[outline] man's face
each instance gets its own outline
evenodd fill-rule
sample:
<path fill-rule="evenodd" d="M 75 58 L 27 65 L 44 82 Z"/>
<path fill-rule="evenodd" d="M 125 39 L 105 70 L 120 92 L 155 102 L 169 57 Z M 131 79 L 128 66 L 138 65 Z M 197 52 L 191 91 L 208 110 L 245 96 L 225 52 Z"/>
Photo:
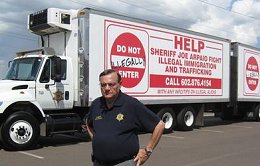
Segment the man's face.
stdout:
<path fill-rule="evenodd" d="M 101 77 L 100 80 L 100 84 L 102 96 L 108 101 L 113 101 L 117 96 L 120 90 L 121 85 L 120 84 L 119 82 L 118 84 L 118 78 L 116 73 L 112 73 Z"/>

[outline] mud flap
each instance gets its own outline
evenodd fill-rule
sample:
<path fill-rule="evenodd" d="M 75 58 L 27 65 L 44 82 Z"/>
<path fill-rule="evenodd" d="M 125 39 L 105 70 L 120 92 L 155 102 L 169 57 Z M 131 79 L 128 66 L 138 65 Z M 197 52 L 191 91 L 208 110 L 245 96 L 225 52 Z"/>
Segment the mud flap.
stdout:
<path fill-rule="evenodd" d="M 199 110 L 196 116 L 195 122 L 195 126 L 199 127 L 203 127 L 204 125 L 204 112 L 205 106 L 203 103 Z"/>

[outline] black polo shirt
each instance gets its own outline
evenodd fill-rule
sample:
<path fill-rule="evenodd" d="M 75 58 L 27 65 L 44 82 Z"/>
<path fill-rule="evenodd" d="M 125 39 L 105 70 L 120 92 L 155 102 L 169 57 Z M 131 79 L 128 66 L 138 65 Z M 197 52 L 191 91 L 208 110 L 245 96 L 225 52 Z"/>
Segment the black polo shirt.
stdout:
<path fill-rule="evenodd" d="M 91 104 L 88 120 L 88 125 L 94 129 L 94 134 L 92 142 L 93 154 L 96 159 L 102 161 L 114 161 L 119 160 L 130 157 L 134 157 L 138 153 L 139 149 L 138 131 L 152 132 L 161 119 L 146 107 L 138 100 L 121 92 L 120 91 L 119 95 L 111 109 L 108 109 L 102 96 L 93 101 L 92 106 Z"/>

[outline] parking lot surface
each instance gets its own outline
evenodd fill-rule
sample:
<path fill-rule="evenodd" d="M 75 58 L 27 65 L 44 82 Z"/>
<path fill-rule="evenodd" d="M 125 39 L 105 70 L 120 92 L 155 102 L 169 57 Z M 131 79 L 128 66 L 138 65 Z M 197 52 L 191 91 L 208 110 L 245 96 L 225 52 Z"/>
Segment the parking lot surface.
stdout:
<path fill-rule="evenodd" d="M 223 121 L 218 118 L 209 116 L 205 118 L 205 126 L 188 132 L 176 131 L 170 134 L 163 135 L 160 142 L 148 161 L 143 165 L 148 166 L 259 166 L 260 142 L 260 122 L 246 121 Z M 87 135 L 83 134 L 78 134 L 74 135 L 59 135 L 49 138 L 41 138 L 38 147 L 31 150 L 23 151 L 16 151 L 12 152 L 3 150 L 0 146 L 0 166 L 82 166 L 91 166 L 92 164 L 90 159 L 91 151 L 91 143 Z M 141 146 L 144 146 L 151 134 L 140 134 L 139 137 Z"/>

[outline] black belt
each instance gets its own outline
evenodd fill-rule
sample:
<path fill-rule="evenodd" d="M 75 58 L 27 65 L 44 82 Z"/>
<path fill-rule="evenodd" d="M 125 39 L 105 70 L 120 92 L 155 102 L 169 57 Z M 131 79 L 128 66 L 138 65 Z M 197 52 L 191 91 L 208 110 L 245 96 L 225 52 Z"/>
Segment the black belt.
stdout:
<path fill-rule="evenodd" d="M 92 161 L 97 163 L 101 165 L 110 166 L 116 165 L 126 161 L 129 160 L 134 159 L 133 156 L 125 157 L 121 159 L 113 161 L 107 161 L 97 160 L 93 155 L 92 157 Z"/>

